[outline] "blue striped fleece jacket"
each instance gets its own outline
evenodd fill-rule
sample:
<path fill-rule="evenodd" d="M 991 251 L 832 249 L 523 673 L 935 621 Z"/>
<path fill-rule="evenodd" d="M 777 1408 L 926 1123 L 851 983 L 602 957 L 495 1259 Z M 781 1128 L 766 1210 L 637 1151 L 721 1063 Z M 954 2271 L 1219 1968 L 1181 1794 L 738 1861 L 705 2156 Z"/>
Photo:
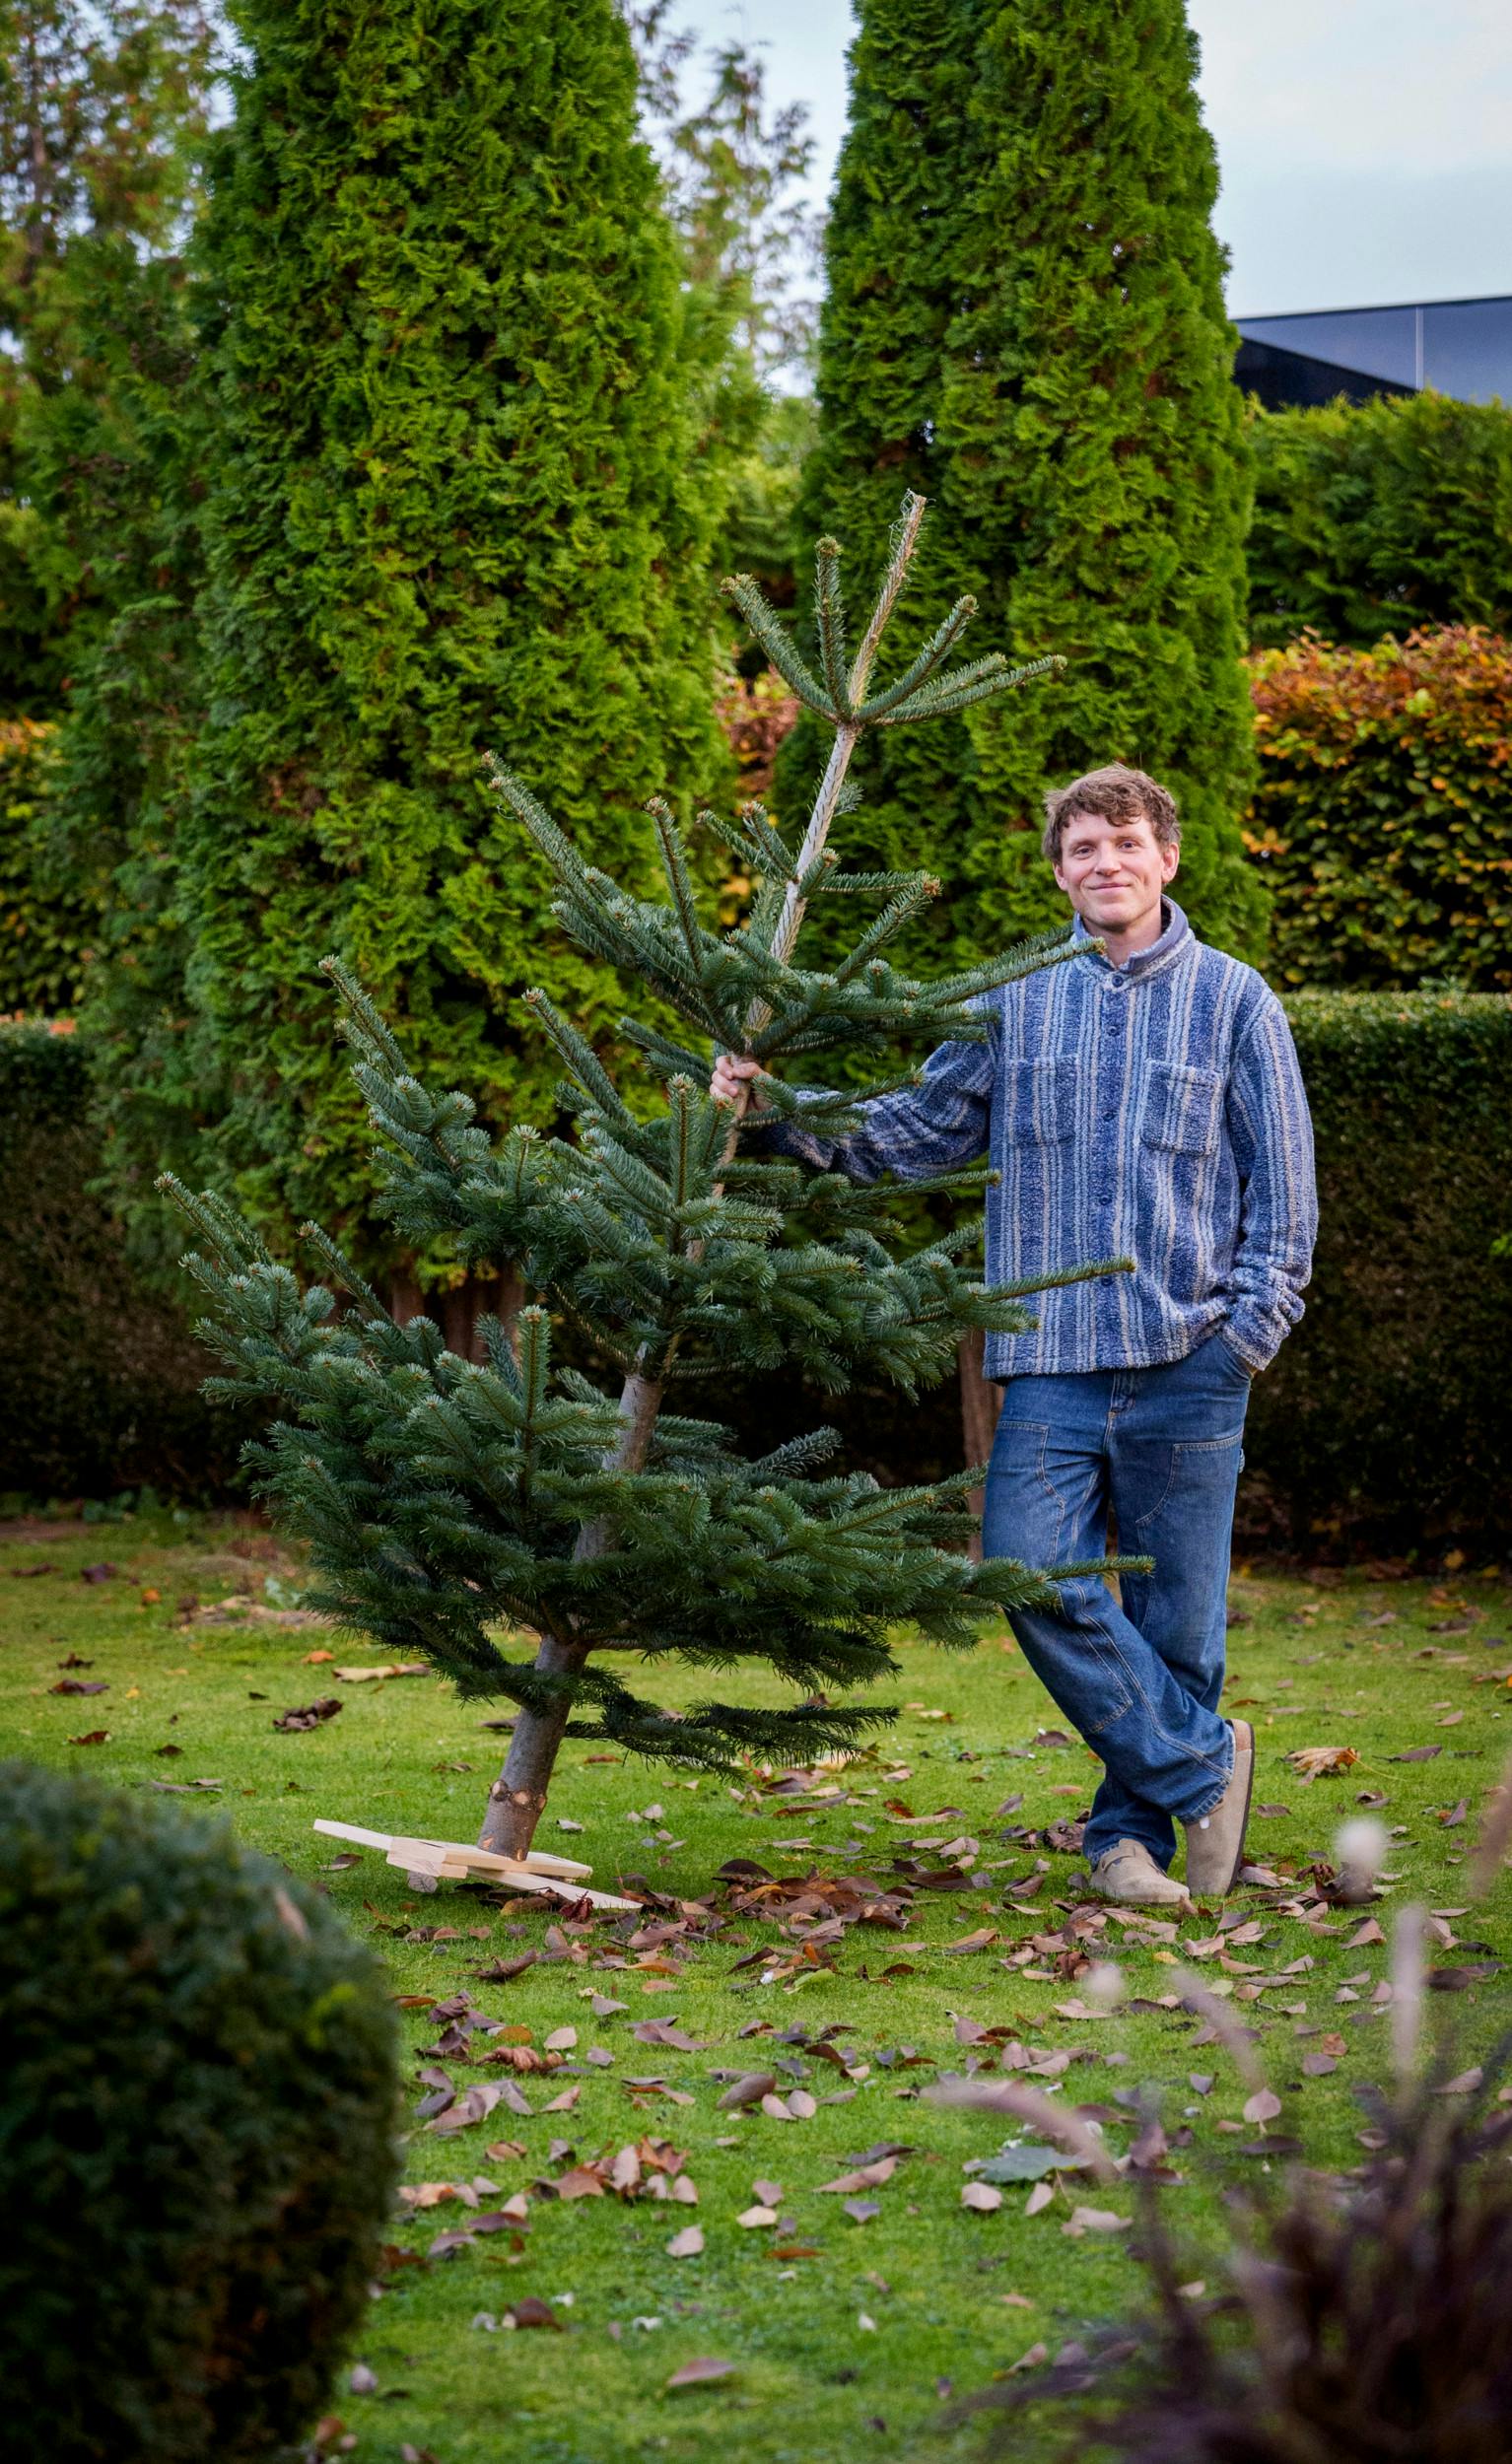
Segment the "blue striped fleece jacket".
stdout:
<path fill-rule="evenodd" d="M 983 996 L 992 1031 L 987 1042 L 948 1042 L 931 1055 L 918 1088 L 868 1101 L 862 1130 L 835 1140 L 773 1123 L 764 1144 L 868 1183 L 887 1170 L 908 1181 L 988 1156 L 1001 1178 L 987 1194 L 986 1279 L 991 1285 L 1109 1257 L 1132 1257 L 1135 1269 L 1057 1289 L 1037 1300 L 1034 1332 L 986 1338 L 989 1378 L 1164 1364 L 1183 1358 L 1218 1329 L 1251 1371 L 1265 1368 L 1301 1313 L 1317 1224 L 1310 1117 L 1290 1030 L 1279 1002 L 1255 970 L 1199 941 L 1176 903 L 1165 901 L 1160 940 L 1116 968 L 1095 948 Z"/>

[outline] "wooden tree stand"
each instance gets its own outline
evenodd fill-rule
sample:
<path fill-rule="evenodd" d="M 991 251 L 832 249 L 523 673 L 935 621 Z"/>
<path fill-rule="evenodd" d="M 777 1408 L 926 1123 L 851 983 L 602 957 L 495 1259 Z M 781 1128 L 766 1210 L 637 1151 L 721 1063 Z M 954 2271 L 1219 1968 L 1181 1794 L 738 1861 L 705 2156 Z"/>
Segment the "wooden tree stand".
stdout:
<path fill-rule="evenodd" d="M 314 1831 L 347 1843 L 383 1852 L 388 1865 L 425 1882 L 476 1880 L 495 1881 L 521 1891 L 541 1893 L 568 1902 L 586 1900 L 597 1909 L 632 1912 L 641 1904 L 634 1900 L 586 1888 L 592 1869 L 584 1864 L 531 1850 L 523 1860 L 463 1843 L 382 1833 L 333 1820 L 315 1819 Z"/>

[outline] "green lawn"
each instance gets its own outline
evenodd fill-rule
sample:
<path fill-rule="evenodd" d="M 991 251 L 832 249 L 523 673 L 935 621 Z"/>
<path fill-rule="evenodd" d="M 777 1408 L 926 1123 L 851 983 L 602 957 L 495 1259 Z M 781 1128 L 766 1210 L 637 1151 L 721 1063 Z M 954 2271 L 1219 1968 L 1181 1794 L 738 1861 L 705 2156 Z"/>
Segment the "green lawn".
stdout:
<path fill-rule="evenodd" d="M 1166 2194 L 1208 2275 L 1215 2273 L 1213 2162 L 1270 2163 L 1228 2055 L 1165 1998 L 1184 1944 L 1213 1945 L 1217 1910 L 1167 1943 L 1122 1926 L 1053 1942 L 1075 1908 L 1073 1854 L 1004 1835 L 1084 1813 L 1095 1766 L 1079 1743 L 1035 1742 L 1060 1719 L 1000 1632 L 963 1656 L 904 1644 L 897 1728 L 819 1804 L 625 1762 L 584 1743 L 569 1746 L 539 1844 L 591 1860 L 599 1884 L 633 1874 L 672 1901 L 710 1901 L 725 1859 L 751 1859 L 778 1877 L 848 1872 L 896 1885 L 895 1856 L 938 1871 L 941 1847 L 973 1839 L 966 1889 L 920 1889 L 905 1932 L 860 1923 L 814 1947 L 750 1914 L 638 1950 L 604 1920 L 504 1982 L 478 1972 L 547 1945 L 550 1911 L 448 1886 L 422 1896 L 372 1854 L 348 1864 L 309 1827 L 317 1814 L 387 1829 L 469 1839 L 503 1740 L 432 1677 L 345 1685 L 305 1656 L 332 1642 L 320 1629 L 203 1616 L 222 1598 L 299 1579 L 251 1525 L 149 1523 L 10 1527 L 0 1539 L 0 1673 L 5 1749 L 133 1786 L 219 1784 L 179 1800 L 192 1819 L 227 1814 L 244 1837 L 311 1879 L 388 1960 L 397 1995 L 446 1999 L 461 1992 L 541 2046 L 560 2027 L 578 2032 L 553 2078 L 448 2061 L 455 2084 L 513 2083 L 527 2100 L 447 2138 L 415 2125 L 408 2179 L 472 2186 L 485 2212 L 597 2155 L 649 2137 L 681 2150 L 698 2201 L 531 2198 L 527 2223 L 391 2273 L 358 2352 L 378 2386 L 336 2400 L 361 2459 L 606 2464 L 610 2457 L 713 2458 L 736 2442 L 743 2464 L 974 2453 L 978 2433 L 946 2428 L 947 2401 L 1125 2306 L 1140 2286 L 1123 2234 L 1064 2230 L 1079 2202 L 1130 2214 L 1130 2190 L 1078 2191 L 1074 2174 L 1031 2217 L 1021 2183 L 990 2214 L 962 2208 L 963 2164 L 1000 2147 L 1004 2123 L 923 2101 L 921 2088 L 968 2059 L 956 2021 L 1011 2029 L 1036 2061 L 1070 2053 L 1060 2094 L 1101 2109 L 1111 2150 L 1130 2144 L 1118 2100 L 1142 2081 L 1158 2087 L 1183 2182 Z M 1432 1956 L 1458 1986 L 1430 2003 L 1466 2063 L 1508 2017 L 1506 1978 L 1473 1970 L 1512 1945 L 1512 1887 L 1468 1910 L 1463 1868 L 1481 1800 L 1512 1746 L 1512 1589 L 1499 1573 L 1463 1568 L 1439 1581 L 1237 1575 L 1229 1701 L 1252 1706 L 1260 1756 L 1252 1852 L 1277 1880 L 1230 1903 L 1261 1926 L 1232 1951 L 1205 1950 L 1201 1971 L 1252 2027 L 1284 2109 L 1269 2130 L 1336 2168 L 1356 2156 L 1352 2085 L 1386 2067 L 1385 1948 L 1351 1945 L 1365 1911 L 1295 1913 L 1303 1872 L 1366 1793 L 1394 1833 L 1385 1895 L 1441 1910 Z M 887 2141 L 910 2149 L 859 2222 L 820 2188 Z M 719 2071 L 771 2069 L 801 2118 L 721 2111 Z M 395 2222 L 394 2244 L 420 2254 L 475 2213 L 451 2198 Z M 1075 1972 L 1082 1958 L 1116 1960 L 1135 2009 L 1104 2013 Z M 1353 1748 L 1349 1771 L 1306 1785 L 1283 1757 L 1313 1745 Z M 481 2328 L 527 2295 L 551 2302 L 562 2332 Z M 276 1731 L 276 1715 L 334 1693 L 341 1714 L 303 1734 Z M 720 2382 L 666 2392 L 670 2374 L 697 2356 L 734 2365 Z M 757 2180 L 781 2185 L 776 2226 L 739 2227 Z M 647 2044 L 631 2029 L 668 2019 L 694 2048 Z M 418 2008 L 405 2017 L 418 2064 L 439 2023 Z M 803 2050 L 834 2025 L 844 2067 Z M 696 2223 L 703 2251 L 674 2259 L 666 2244 Z M 371 1647 L 339 1645 L 334 1666 L 377 1662 Z M 1029 1900 L 1004 1895 L 1044 1858 Z M 63 1677 L 106 1692 L 56 1695 Z M 595 2019 L 592 1996 L 627 2006 Z"/>

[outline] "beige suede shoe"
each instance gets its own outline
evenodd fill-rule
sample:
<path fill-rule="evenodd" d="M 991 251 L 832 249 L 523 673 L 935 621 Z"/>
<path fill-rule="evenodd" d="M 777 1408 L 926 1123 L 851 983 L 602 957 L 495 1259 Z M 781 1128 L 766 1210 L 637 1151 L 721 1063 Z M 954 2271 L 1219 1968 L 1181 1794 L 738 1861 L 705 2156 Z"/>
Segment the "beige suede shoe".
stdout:
<path fill-rule="evenodd" d="M 1180 1905 L 1188 1903 L 1188 1887 L 1161 1869 L 1141 1842 L 1122 1838 L 1091 1867 L 1089 1886 L 1093 1894 L 1129 1905 Z"/>
<path fill-rule="evenodd" d="M 1231 1780 L 1222 1798 L 1204 1818 L 1186 1826 L 1187 1849 L 1186 1872 L 1187 1889 L 1194 1898 L 1221 1897 L 1232 1888 L 1244 1859 L 1246 1829 L 1254 1787 L 1254 1742 L 1252 1724 L 1237 1719 L 1229 1724 L 1234 1738 L 1234 1764 Z"/>

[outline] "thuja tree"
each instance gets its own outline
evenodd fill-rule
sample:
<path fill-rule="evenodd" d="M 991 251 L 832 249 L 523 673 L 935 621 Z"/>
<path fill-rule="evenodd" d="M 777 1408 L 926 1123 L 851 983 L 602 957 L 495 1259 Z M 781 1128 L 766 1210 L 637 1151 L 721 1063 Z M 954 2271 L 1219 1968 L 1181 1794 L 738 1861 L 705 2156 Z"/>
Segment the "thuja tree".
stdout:
<path fill-rule="evenodd" d="M 486 1119 L 550 1116 L 551 1076 L 516 1025 L 515 994 L 532 973 L 597 1032 L 615 992 L 597 959 L 536 932 L 549 875 L 481 790 L 472 748 L 503 720 L 538 787 L 601 861 L 634 870 L 645 799 L 668 774 L 710 790 L 723 758 L 712 714 L 713 607 L 707 549 L 722 498 L 705 410 L 717 341 L 706 301 L 684 289 L 653 160 L 637 134 L 635 59 L 615 0 L 234 0 L 236 114 L 211 160 L 210 202 L 198 247 L 210 418 L 202 523 L 207 579 L 198 611 L 203 720 L 171 824 L 172 898 L 189 942 L 182 984 L 144 1020 L 134 1002 L 130 940 L 112 972 L 112 1148 L 122 1174 L 188 1149 L 278 1239 L 317 1210 L 368 1266 L 378 1256 L 367 1203 L 366 1126 L 327 1034 L 316 962 L 334 947 L 385 1002 L 424 1065 L 466 1078 Z"/>
<path fill-rule="evenodd" d="M 202 1242 L 191 1266 L 211 1305 L 206 1331 L 232 1364 L 223 1393 L 275 1400 L 284 1414 L 256 1459 L 277 1513 L 312 1544 L 319 1606 L 395 1653 L 424 1653 L 469 1696 L 505 1696 L 519 1707 L 509 1758 L 489 1800 L 482 1844 L 517 1855 L 529 1847 L 563 1735 L 592 1736 L 673 1763 L 719 1765 L 749 1749 L 792 1758 L 846 1746 L 886 1711 L 830 1699 L 890 1670 L 887 1628 L 903 1618 L 943 1643 L 969 1639 L 973 1611 L 1053 1598 L 1045 1577 L 1006 1560 L 969 1562 L 963 1478 L 926 1490 L 824 1470 L 835 1441 L 823 1430 L 753 1461 L 692 1403 L 735 1375 L 798 1373 L 836 1391 L 860 1372 L 912 1391 L 948 1370 L 962 1329 L 1023 1327 L 1022 1285 L 984 1288 L 965 1265 L 978 1224 L 900 1255 L 887 1194 L 761 1152 L 760 1133 L 706 1094 L 713 1051 L 752 1054 L 770 1068 L 859 1052 L 886 1085 L 888 1047 L 986 1034 L 980 995 L 1063 952 L 1024 946 L 928 984 L 898 971 L 887 948 L 939 886 L 925 873 L 848 873 L 830 843 L 855 746 L 868 734 L 945 717 L 1030 680 L 997 656 L 946 665 L 972 606 L 964 600 L 886 688 L 872 689 L 873 666 L 915 546 L 923 506 L 911 499 L 879 597 L 855 651 L 847 648 L 834 542 L 819 549 L 817 674 L 805 664 L 749 582 L 729 586 L 791 688 L 832 734 L 832 749 L 799 844 L 752 805 L 721 836 L 760 886 L 743 924 L 723 932 L 703 920 L 684 834 L 664 803 L 653 807 L 667 895 L 643 900 L 589 863 L 514 775 L 495 770 L 498 793 L 554 873 L 557 914 L 575 941 L 659 998 L 681 1029 L 621 1022 L 662 1091 L 652 1108 L 628 1103 L 580 1030 L 538 992 L 526 999 L 566 1074 L 578 1134 L 569 1141 L 517 1127 L 491 1143 L 465 1095 L 427 1092 L 361 988 L 333 965 L 363 1091 L 380 1134 L 386 1208 L 403 1238 L 447 1243 L 471 1267 L 515 1261 L 535 1297 L 509 1334 L 488 1318 L 481 1364 L 454 1357 L 427 1319 L 396 1325 L 323 1233 L 309 1234 L 345 1306 L 323 1284 L 305 1292 L 221 1200 L 176 1192 Z M 624 1655 L 679 1661 L 701 1672 L 752 1665 L 776 1671 L 802 1698 L 781 1711 L 705 1699 L 676 1714 L 632 1691 L 614 1663 Z M 795 946 L 810 902 L 880 901 L 836 966 L 806 969 Z M 772 1077 L 776 1111 L 830 1132 L 856 1121 L 846 1099 Z M 576 1330 L 616 1373 L 610 1386 L 552 1360 L 554 1318 Z M 523 1628 L 539 1638 L 533 1660 L 509 1656 L 508 1637 Z"/>
<path fill-rule="evenodd" d="M 1218 173 L 1195 91 L 1196 48 L 1181 0 L 1087 0 L 1070 38 L 1059 0 L 860 0 L 849 126 L 827 237 L 829 282 L 818 363 L 819 442 L 804 478 L 809 536 L 829 521 L 865 545 L 883 534 L 900 476 L 931 494 L 937 516 L 925 593 L 969 584 L 1009 656 L 1059 650 L 1069 661 L 1056 691 L 973 709 L 929 743 L 886 740 L 868 754 L 869 854 L 886 863 L 906 846 L 938 867 L 950 890 L 931 923 L 940 963 L 961 963 L 978 935 L 1048 924 L 1059 901 L 1036 842 L 1042 788 L 1114 758 L 1141 765 L 1173 786 L 1185 815 L 1182 896 L 1207 936 L 1254 955 L 1264 902 L 1245 861 L 1239 824 L 1251 778 L 1250 718 L 1242 675 L 1248 466 L 1211 214 Z M 778 811 L 812 771 L 815 747 L 801 730 L 779 776 Z"/>

